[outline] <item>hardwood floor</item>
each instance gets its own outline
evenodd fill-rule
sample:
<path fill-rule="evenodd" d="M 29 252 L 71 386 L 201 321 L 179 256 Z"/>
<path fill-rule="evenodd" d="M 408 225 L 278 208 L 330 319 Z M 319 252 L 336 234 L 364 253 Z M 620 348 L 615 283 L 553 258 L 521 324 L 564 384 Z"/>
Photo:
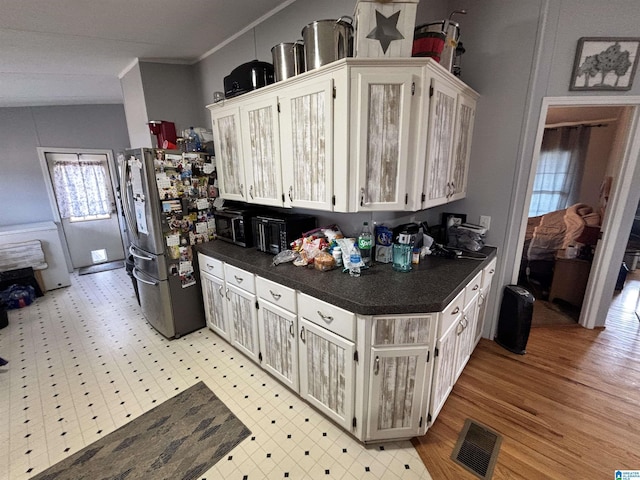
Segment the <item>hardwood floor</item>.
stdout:
<path fill-rule="evenodd" d="M 495 430 L 504 436 L 493 479 L 613 479 L 615 469 L 640 470 L 640 323 L 635 313 L 640 287 L 640 272 L 636 271 L 620 294 L 616 294 L 608 316 L 605 329 L 589 330 L 576 326 L 535 328 L 531 330 L 526 355 L 512 354 L 492 341 L 481 340 L 434 424 L 424 436 L 412 440 L 434 480 L 478 478 L 451 461 L 450 456 L 466 418 L 471 418 Z"/>

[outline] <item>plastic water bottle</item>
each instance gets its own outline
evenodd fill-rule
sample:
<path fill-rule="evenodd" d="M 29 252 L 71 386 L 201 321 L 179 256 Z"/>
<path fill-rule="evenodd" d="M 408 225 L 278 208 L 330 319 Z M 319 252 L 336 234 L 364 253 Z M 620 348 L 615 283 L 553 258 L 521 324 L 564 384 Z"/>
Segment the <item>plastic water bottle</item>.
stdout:
<path fill-rule="evenodd" d="M 350 252 L 349 261 L 349 273 L 351 277 L 360 277 L 360 264 L 362 260 L 359 252 L 354 243 L 351 248 Z"/>
<path fill-rule="evenodd" d="M 371 265 L 372 257 L 373 235 L 369 226 L 368 222 L 364 222 L 362 230 L 358 238 L 358 245 L 363 263 L 364 263 L 367 268 Z"/>

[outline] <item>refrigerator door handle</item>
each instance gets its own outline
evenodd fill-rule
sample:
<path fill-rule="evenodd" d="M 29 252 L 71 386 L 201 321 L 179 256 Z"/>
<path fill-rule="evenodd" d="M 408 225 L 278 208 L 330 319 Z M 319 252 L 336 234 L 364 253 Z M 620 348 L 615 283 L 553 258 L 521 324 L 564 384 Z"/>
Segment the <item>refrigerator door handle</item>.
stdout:
<path fill-rule="evenodd" d="M 124 155 L 121 155 L 119 159 L 121 164 L 120 173 L 120 185 L 122 209 L 129 232 L 137 239 L 139 238 L 137 228 L 130 210 L 129 199 L 129 192 L 127 182 L 127 177 L 129 162 Z"/>
<path fill-rule="evenodd" d="M 154 259 L 153 257 L 142 255 L 136 252 L 136 251 L 133 245 L 130 245 L 129 250 L 129 252 L 133 257 L 141 259 L 147 261 L 153 261 Z"/>
<path fill-rule="evenodd" d="M 145 284 L 155 286 L 159 284 L 159 282 L 154 282 L 143 279 L 136 274 L 137 273 L 137 269 L 134 267 L 132 271 L 133 277 L 137 280 Z"/>

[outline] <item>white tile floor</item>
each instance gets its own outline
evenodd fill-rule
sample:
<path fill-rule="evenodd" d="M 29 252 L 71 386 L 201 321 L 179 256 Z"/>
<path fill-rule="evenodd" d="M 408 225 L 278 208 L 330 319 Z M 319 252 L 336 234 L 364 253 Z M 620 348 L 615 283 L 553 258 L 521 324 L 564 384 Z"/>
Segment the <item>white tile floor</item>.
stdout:
<path fill-rule="evenodd" d="M 82 276 L 72 275 L 72 286 L 48 292 L 29 307 L 9 311 L 9 326 L 0 331 L 0 356 L 11 362 L 0 370 L 0 478 L 15 480 L 27 479 L 126 423 L 202 379 L 253 433 L 205 474 L 202 479 L 235 479 L 240 480 L 293 478 L 362 479 L 382 478 L 386 480 L 431 478 L 410 442 L 394 442 L 382 446 L 364 447 L 208 329 L 203 329 L 172 341 L 166 340 L 146 323 L 135 299 L 131 282 L 124 269 Z"/>

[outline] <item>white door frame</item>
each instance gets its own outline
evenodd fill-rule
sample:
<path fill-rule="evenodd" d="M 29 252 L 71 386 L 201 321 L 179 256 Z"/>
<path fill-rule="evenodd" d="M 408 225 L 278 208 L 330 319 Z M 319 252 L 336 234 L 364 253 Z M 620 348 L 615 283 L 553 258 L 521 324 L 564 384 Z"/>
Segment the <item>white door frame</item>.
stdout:
<path fill-rule="evenodd" d="M 76 148 L 37 147 L 38 156 L 43 174 L 45 185 L 53 215 L 54 221 L 58 227 L 59 232 L 64 240 L 63 247 L 65 258 L 69 272 L 73 272 L 73 266 L 65 233 L 62 227 L 62 220 L 59 213 L 58 206 L 52 182 L 46 157 L 46 153 L 77 154 L 82 153 L 98 155 L 106 155 L 114 201 L 116 204 L 116 209 L 120 232 L 122 232 L 121 216 L 119 213 L 119 202 L 117 192 L 117 185 L 118 173 L 115 167 L 114 159 L 112 150 L 102 149 Z"/>
<path fill-rule="evenodd" d="M 531 200 L 535 175 L 537 170 L 547 114 L 549 107 L 564 106 L 619 106 L 634 107 L 627 129 L 626 144 L 615 175 L 613 187 L 607 206 L 607 214 L 602 225 L 603 235 L 599 245 L 607 248 L 597 248 L 585 294 L 585 299 L 578 324 L 586 328 L 604 327 L 607 312 L 611 302 L 611 295 L 619 271 L 610 266 L 621 264 L 629 232 L 619 228 L 631 207 L 636 208 L 640 195 L 640 189 L 631 187 L 640 181 L 640 96 L 572 96 L 570 97 L 543 97 L 542 104 L 528 184 L 516 258 L 521 258 L 527 221 L 527 214 Z M 516 264 L 511 281 L 517 283 L 519 265 Z"/>

